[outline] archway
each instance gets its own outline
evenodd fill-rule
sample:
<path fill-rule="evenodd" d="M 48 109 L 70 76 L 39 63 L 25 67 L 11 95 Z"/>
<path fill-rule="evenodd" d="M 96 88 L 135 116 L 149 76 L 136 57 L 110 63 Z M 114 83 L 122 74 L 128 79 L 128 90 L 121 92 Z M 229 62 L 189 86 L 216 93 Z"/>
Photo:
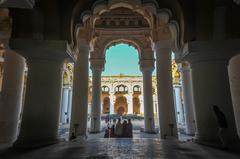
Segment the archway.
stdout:
<path fill-rule="evenodd" d="M 139 97 L 134 97 L 133 100 L 133 113 L 136 114 L 140 114 L 140 102 Z"/>
<path fill-rule="evenodd" d="M 110 113 L 110 98 L 109 97 L 105 97 L 103 101 L 103 107 L 102 112 L 103 114 L 107 114 Z"/>
<path fill-rule="evenodd" d="M 116 96 L 116 101 L 114 105 L 114 112 L 119 115 L 125 115 L 128 111 L 128 105 L 126 97 L 122 96 L 118 96 L 117 98 Z"/>

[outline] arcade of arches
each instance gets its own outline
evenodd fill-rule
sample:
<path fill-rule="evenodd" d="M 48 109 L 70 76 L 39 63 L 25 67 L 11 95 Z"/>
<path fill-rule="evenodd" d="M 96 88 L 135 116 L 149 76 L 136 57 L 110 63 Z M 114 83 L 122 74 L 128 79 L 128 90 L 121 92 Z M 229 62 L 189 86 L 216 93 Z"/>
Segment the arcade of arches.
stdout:
<path fill-rule="evenodd" d="M 155 132 L 154 112 L 158 112 L 159 132 L 161 139 L 169 138 L 178 138 L 177 123 L 179 119 L 177 113 L 184 114 L 184 122 L 186 126 L 186 134 L 194 135 L 194 140 L 198 143 L 215 146 L 221 142 L 218 135 L 218 123 L 211 106 L 217 105 L 226 117 L 228 126 L 225 138 L 230 143 L 238 143 L 240 134 L 240 69 L 240 21 L 234 18 L 240 15 L 239 0 L 211 0 L 207 1 L 199 0 L 148 0 L 93 0 L 85 1 L 71 0 L 52 1 L 44 0 L 2 0 L 0 12 L 1 70 L 0 127 L 0 143 L 11 143 L 15 147 L 23 147 L 42 146 L 59 142 L 58 134 L 59 122 L 66 112 L 69 117 L 70 129 L 69 135 L 73 134 L 80 140 L 87 136 L 88 113 L 90 109 L 90 132 L 98 133 L 101 129 L 101 113 L 134 114 L 140 114 L 144 111 L 144 132 L 149 133 Z M 107 77 L 102 77 L 105 65 L 106 49 L 121 42 L 135 47 L 139 54 L 139 67 L 142 74 L 142 85 L 137 84 L 130 87 L 121 82 L 114 86 L 108 86 Z M 177 70 L 173 76 L 181 77 L 181 85 L 175 85 L 172 76 L 172 70 Z M 182 112 L 176 110 L 178 103 L 175 99 L 181 99 Z M 172 68 L 171 55 L 174 51 L 176 63 Z M 91 80 L 89 76 L 89 67 L 92 72 Z M 151 76 L 156 68 L 156 77 Z M 60 105 L 68 105 L 63 110 Z M 88 108 L 91 98 L 91 109 Z"/>

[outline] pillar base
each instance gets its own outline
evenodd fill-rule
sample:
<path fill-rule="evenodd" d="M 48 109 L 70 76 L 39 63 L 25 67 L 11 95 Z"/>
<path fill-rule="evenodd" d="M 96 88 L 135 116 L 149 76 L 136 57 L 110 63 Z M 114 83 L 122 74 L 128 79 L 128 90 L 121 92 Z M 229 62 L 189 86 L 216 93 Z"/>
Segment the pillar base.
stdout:
<path fill-rule="evenodd" d="M 159 129 L 157 128 L 155 128 L 155 131 L 152 131 L 146 130 L 142 127 L 141 129 L 140 127 L 140 131 L 145 133 L 152 134 L 158 134 Z"/>
<path fill-rule="evenodd" d="M 13 148 L 35 148 L 42 147 L 55 144 L 60 142 L 62 140 L 58 138 L 56 139 L 52 139 L 44 138 L 46 139 L 30 140 L 17 140 L 17 141 L 13 143 Z"/>
<path fill-rule="evenodd" d="M 101 131 L 91 131 L 88 133 L 93 134 L 101 133 Z"/>
<path fill-rule="evenodd" d="M 198 144 L 204 145 L 207 146 L 219 148 L 224 148 L 221 146 L 223 146 L 220 140 L 220 138 L 219 138 L 215 136 L 216 137 L 204 136 L 196 135 L 196 137 L 194 141 Z M 232 138 L 232 139 L 225 138 L 226 146 L 231 146 L 232 144 L 239 143 L 240 141 L 239 139 L 235 138 L 236 139 Z"/>
<path fill-rule="evenodd" d="M 144 133 L 153 134 L 157 134 L 157 132 L 155 131 L 144 131 Z"/>
<path fill-rule="evenodd" d="M 79 136 L 74 139 L 70 141 L 72 142 L 85 143 L 87 140 L 88 136 Z"/>

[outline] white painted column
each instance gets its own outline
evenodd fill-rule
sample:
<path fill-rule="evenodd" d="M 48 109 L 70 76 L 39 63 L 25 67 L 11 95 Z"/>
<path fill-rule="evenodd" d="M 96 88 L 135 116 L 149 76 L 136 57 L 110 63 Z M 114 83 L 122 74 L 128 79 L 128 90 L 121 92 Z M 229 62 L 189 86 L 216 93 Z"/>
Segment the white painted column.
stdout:
<path fill-rule="evenodd" d="M 78 58 L 77 56 L 77 61 L 74 65 L 74 70 L 73 89 L 72 110 L 70 126 L 70 135 L 71 137 L 72 133 L 80 139 L 85 138 L 87 135 L 87 128 L 88 108 L 88 92 L 89 72 L 89 52 L 90 48 L 88 44 L 82 40 L 81 44 L 78 49 L 79 49 Z"/>
<path fill-rule="evenodd" d="M 143 99 L 143 95 L 141 95 L 139 96 L 140 104 L 140 114 L 144 114 L 144 108 Z"/>
<path fill-rule="evenodd" d="M 69 98 L 69 88 L 67 87 L 63 87 L 62 90 L 62 94 L 61 109 L 60 122 L 63 124 L 67 123 L 66 122 L 68 108 Z"/>
<path fill-rule="evenodd" d="M 160 42 L 155 45 L 156 52 L 157 80 L 157 87 L 158 97 L 159 117 L 160 133 L 160 137 L 163 139 L 167 137 L 168 136 L 172 136 L 177 137 L 177 129 L 175 112 L 174 105 L 173 91 L 172 76 L 171 54 L 171 50 L 170 47 L 165 48 L 165 45 L 161 46 L 161 42 Z"/>
<path fill-rule="evenodd" d="M 115 99 L 114 101 L 115 95 L 111 93 L 109 99 L 110 97 L 110 114 L 114 114 L 114 103 Z"/>
<path fill-rule="evenodd" d="M 60 115 L 61 99 L 62 84 L 63 62 L 68 56 L 66 52 L 67 46 L 66 41 L 56 41 L 46 40 L 39 42 L 33 40 L 27 39 L 10 39 L 10 47 L 15 50 L 16 50 L 25 57 L 27 61 L 28 71 L 27 83 L 24 106 L 22 117 L 20 132 L 18 138 L 14 144 L 14 146 L 19 147 L 28 147 L 41 146 L 51 144 L 58 142 L 58 132 Z"/>
<path fill-rule="evenodd" d="M 226 118 L 228 126 L 225 133 L 224 138 L 227 143 L 236 142 L 238 137 L 237 134 L 235 121 L 234 116 L 229 83 L 228 71 L 227 67 L 228 63 L 229 50 L 223 48 L 230 48 L 225 46 L 224 42 L 223 47 L 219 47 L 219 43 L 217 42 L 215 43 L 207 41 L 202 41 L 200 42 L 192 42 L 187 44 L 188 46 L 184 52 L 185 57 L 190 63 L 192 70 L 192 75 L 194 96 L 196 124 L 196 141 L 202 144 L 212 145 L 219 146 L 220 140 L 218 134 L 219 129 L 219 125 L 215 114 L 213 110 L 213 106 L 217 105 L 224 114 Z"/>
<path fill-rule="evenodd" d="M 4 68 L 3 79 L 0 106 L 0 143 L 12 143 L 16 140 L 19 124 L 21 108 L 22 108 L 22 101 L 23 93 L 24 79 L 25 59 L 20 55 L 8 49 L 4 52 L 5 61 L 4 62 Z"/>
<path fill-rule="evenodd" d="M 129 92 L 129 95 L 127 96 L 128 108 L 128 114 L 133 114 L 133 100 L 132 93 Z"/>
<path fill-rule="evenodd" d="M 238 135 L 240 138 L 240 97 L 240 68 L 240 55 L 237 55 L 230 60 L 228 69 L 229 75 L 229 80 L 231 89 L 232 101 L 233 105 L 234 113 Z"/>
<path fill-rule="evenodd" d="M 68 107 L 67 114 L 68 122 L 70 123 L 71 116 L 72 104 L 72 88 L 69 89 L 68 100 Z"/>
<path fill-rule="evenodd" d="M 174 86 L 174 93 L 175 91 L 174 95 L 176 96 L 174 96 L 175 100 L 175 108 L 177 113 L 178 121 L 177 119 L 178 123 L 179 124 L 183 125 L 185 123 L 184 118 L 184 111 L 182 106 L 181 95 L 181 87 L 179 86 Z"/>
<path fill-rule="evenodd" d="M 27 59 L 28 69 L 28 77 L 27 82 L 26 95 L 23 112 L 20 133 L 18 138 L 14 145 L 20 147 L 38 146 L 52 144 L 58 142 L 58 129 L 60 110 L 61 89 L 62 83 L 62 75 L 63 61 L 42 60 L 41 58 L 40 60 L 34 59 L 35 60 Z"/>
<path fill-rule="evenodd" d="M 183 62 L 185 63 L 182 63 L 181 73 L 182 77 L 183 93 L 184 108 L 185 114 L 186 130 L 186 134 L 190 135 L 194 135 L 195 133 L 195 125 L 194 108 L 193 90 L 192 85 L 192 78 L 190 64 L 187 63 L 187 62 Z"/>
<path fill-rule="evenodd" d="M 155 131 L 154 113 L 153 102 L 152 85 L 152 73 L 154 69 L 154 60 L 141 60 L 140 65 L 141 63 L 141 70 L 143 74 L 143 84 L 144 110 L 144 131 L 148 133 L 154 133 Z"/>
<path fill-rule="evenodd" d="M 102 68 L 98 69 L 99 68 L 94 68 L 94 66 L 91 67 L 92 71 L 92 101 L 91 118 L 91 127 L 90 129 L 91 133 L 99 133 L 101 130 L 101 78 Z"/>

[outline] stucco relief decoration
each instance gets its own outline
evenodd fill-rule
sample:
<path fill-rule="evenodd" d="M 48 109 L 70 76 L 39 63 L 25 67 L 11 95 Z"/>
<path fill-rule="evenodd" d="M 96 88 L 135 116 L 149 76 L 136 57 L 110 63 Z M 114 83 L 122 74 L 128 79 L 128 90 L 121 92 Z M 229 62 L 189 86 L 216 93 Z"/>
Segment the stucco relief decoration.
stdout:
<path fill-rule="evenodd" d="M 174 39 L 175 45 L 174 47 L 178 49 L 179 48 L 179 44 L 178 40 L 180 39 L 179 29 L 177 23 L 172 21 L 171 16 L 172 15 L 170 10 L 164 9 L 159 8 L 158 4 L 153 0 L 146 1 L 136 0 L 103 0 L 95 2 L 93 6 L 93 11 L 86 11 L 81 15 L 83 24 L 88 24 L 88 28 L 92 28 L 92 36 L 90 36 L 94 54 L 91 58 L 105 58 L 106 49 L 110 47 L 119 43 L 126 43 L 134 47 L 138 50 L 140 59 L 150 59 L 154 57 L 153 53 L 144 53 L 144 49 L 154 46 L 153 41 L 161 36 L 165 39 L 166 35 L 168 39 Z M 158 28 L 163 26 L 162 23 L 164 23 L 164 29 L 162 30 Z M 167 32 L 167 34 L 161 35 L 162 31 Z M 83 35 L 87 32 L 86 31 L 82 31 Z M 98 52 L 96 55 L 96 51 Z"/>
<path fill-rule="evenodd" d="M 176 84 L 180 84 L 180 79 L 181 75 L 180 77 L 180 72 L 177 64 L 175 60 L 173 60 L 172 63 L 172 73 L 173 83 Z"/>
<path fill-rule="evenodd" d="M 68 63 L 64 65 L 63 81 L 63 85 L 66 85 L 64 86 L 68 85 L 68 86 L 72 85 L 73 81 L 73 64 L 72 63 Z"/>

